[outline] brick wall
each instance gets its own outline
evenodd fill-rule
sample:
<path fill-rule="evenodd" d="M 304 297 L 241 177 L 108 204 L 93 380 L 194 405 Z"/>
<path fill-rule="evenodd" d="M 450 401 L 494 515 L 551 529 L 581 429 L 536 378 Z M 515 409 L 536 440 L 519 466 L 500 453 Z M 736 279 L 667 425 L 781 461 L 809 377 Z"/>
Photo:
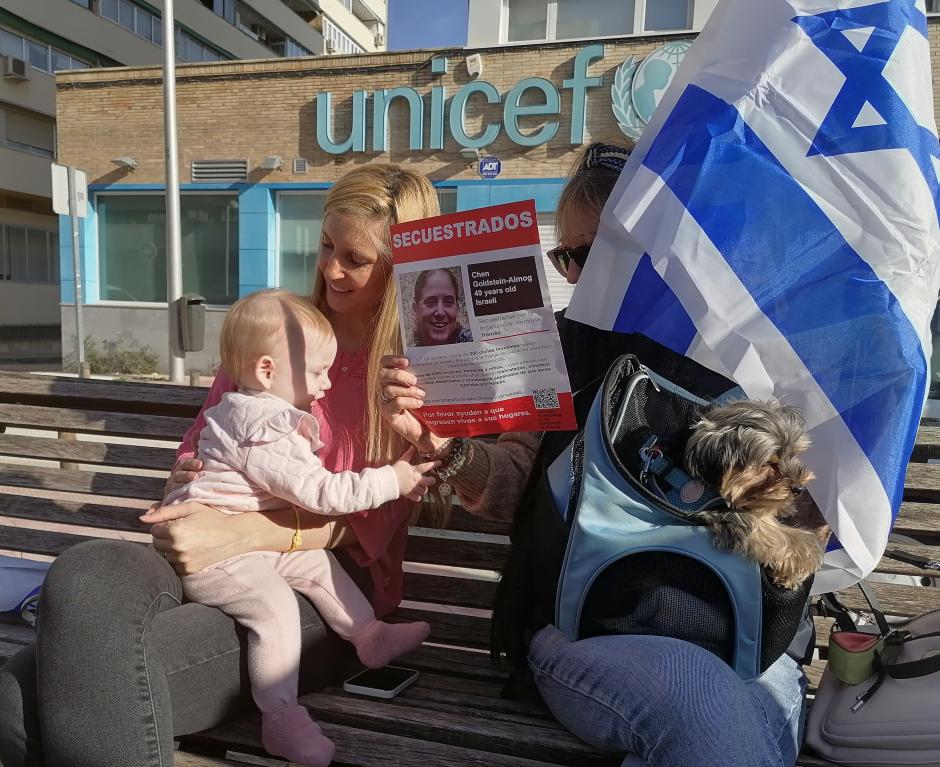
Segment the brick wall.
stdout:
<path fill-rule="evenodd" d="M 425 96 L 425 143 L 427 147 L 431 86 L 445 85 L 448 98 L 470 80 L 464 63 L 465 51 L 454 49 L 298 60 L 245 61 L 183 66 L 178 67 L 177 102 L 181 183 L 189 182 L 191 159 L 248 159 L 251 182 L 331 182 L 353 165 L 382 161 L 403 162 L 435 179 L 479 179 L 451 138 L 445 114 L 445 150 L 408 150 L 408 105 L 396 98 L 390 109 L 389 153 L 348 153 L 340 158 L 320 150 L 316 141 L 315 95 L 323 90 L 333 92 L 334 137 L 341 140 L 349 134 L 352 92 L 407 85 Z M 164 173 L 161 69 L 142 67 L 67 73 L 57 76 L 57 101 L 59 161 L 86 169 L 90 183 L 162 183 Z M 541 147 L 525 148 L 513 144 L 503 132 L 487 151 L 504 161 L 500 178 L 564 177 L 578 149 L 569 145 L 571 90 L 561 89 L 561 81 L 571 76 L 574 58 L 585 42 L 492 48 L 480 51 L 485 66 L 481 79 L 493 83 L 503 96 L 522 78 L 536 76 L 551 80 L 561 92 L 562 115 L 556 137 Z M 603 76 L 602 86 L 588 90 L 585 140 L 623 141 L 610 107 L 610 88 L 616 68 L 630 55 L 642 57 L 667 42 L 684 38 L 673 35 L 605 41 L 605 57 L 590 66 L 589 76 Z M 467 132 L 474 136 L 486 121 L 502 122 L 502 105 L 485 105 L 481 96 L 473 96 L 467 108 Z M 447 55 L 449 73 L 433 77 L 429 61 L 433 55 Z M 128 154 L 140 162 L 133 174 L 117 168 L 110 159 Z M 285 160 L 281 170 L 265 171 L 258 167 L 266 155 L 278 154 Z M 304 156 L 311 167 L 306 175 L 292 175 L 291 159 Z M 527 134 L 539 126 L 545 117 L 521 117 L 520 126 Z M 371 148 L 372 100 L 367 103 L 367 148 Z"/>

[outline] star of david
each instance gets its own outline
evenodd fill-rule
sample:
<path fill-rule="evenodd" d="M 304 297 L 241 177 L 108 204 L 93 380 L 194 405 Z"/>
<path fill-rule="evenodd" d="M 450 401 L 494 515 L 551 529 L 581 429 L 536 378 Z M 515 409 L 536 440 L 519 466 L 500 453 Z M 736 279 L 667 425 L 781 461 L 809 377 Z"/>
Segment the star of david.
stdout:
<path fill-rule="evenodd" d="M 797 17 L 792 20 L 801 27 L 820 51 L 827 56 L 845 77 L 845 82 L 818 130 L 808 154 L 827 156 L 890 149 L 906 149 L 912 154 L 936 200 L 939 184 L 934 162 L 940 163 L 940 141 L 930 130 L 918 125 L 912 112 L 885 76 L 884 70 L 907 28 L 911 27 L 926 38 L 927 26 L 922 0 L 888 0 L 866 6 L 840 9 L 815 15 Z"/>

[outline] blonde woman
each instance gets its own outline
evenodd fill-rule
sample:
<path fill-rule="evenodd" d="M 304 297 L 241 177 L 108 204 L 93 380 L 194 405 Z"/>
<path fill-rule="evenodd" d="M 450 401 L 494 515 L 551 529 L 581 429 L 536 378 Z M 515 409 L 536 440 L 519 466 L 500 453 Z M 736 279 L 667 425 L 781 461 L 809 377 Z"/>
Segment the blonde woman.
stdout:
<path fill-rule="evenodd" d="M 170 767 L 173 762 L 173 737 L 211 727 L 251 701 L 243 667 L 246 639 L 220 610 L 195 604 L 182 605 L 181 577 L 233 556 L 254 551 L 330 548 L 368 596 L 379 619 L 397 606 L 402 596 L 402 563 L 413 502 L 399 499 L 376 510 L 339 518 L 302 515 L 298 532 L 293 510 L 227 516 L 194 502 L 154 509 L 141 519 L 153 524 L 154 549 L 118 541 L 96 541 L 76 546 L 61 555 L 47 577 L 40 609 L 43 615 L 37 643 L 21 651 L 0 672 L 0 762 L 6 767 L 37 764 L 107 767 Z M 313 300 L 331 323 L 339 351 L 328 374 L 334 385 L 320 402 L 321 462 L 330 471 L 355 470 L 392 461 L 402 454 L 405 444 L 379 413 L 379 369 L 382 356 L 401 352 L 396 291 L 391 276 L 389 225 L 439 214 L 435 191 L 425 177 L 394 165 L 375 165 L 354 169 L 339 180 L 327 196 Z M 301 692 L 335 680 L 351 657 L 347 647 L 326 629 L 309 602 L 300 598 L 302 632 Z M 168 491 L 188 482 L 202 466 L 190 458 L 204 421 L 201 415 L 184 439 Z M 214 406 L 234 384 L 222 371 L 205 405 Z"/>

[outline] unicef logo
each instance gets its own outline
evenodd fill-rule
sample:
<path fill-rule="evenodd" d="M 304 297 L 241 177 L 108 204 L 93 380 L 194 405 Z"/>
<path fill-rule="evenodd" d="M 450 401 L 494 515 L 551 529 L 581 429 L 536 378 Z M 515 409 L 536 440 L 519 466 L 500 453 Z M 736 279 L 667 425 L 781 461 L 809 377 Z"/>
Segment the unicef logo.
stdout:
<path fill-rule="evenodd" d="M 633 139 L 638 139 L 692 44 L 688 40 L 664 45 L 650 54 L 638 65 L 634 56 L 629 57 L 617 69 L 611 91 L 613 112 L 623 133 Z"/>

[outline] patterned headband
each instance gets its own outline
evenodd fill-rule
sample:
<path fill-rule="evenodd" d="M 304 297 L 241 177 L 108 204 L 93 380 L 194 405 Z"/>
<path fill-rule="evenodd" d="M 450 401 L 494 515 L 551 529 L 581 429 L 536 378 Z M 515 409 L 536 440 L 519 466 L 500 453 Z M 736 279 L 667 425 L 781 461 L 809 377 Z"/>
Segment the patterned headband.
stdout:
<path fill-rule="evenodd" d="M 586 170 L 596 167 L 604 167 L 618 173 L 622 171 L 631 153 L 631 149 L 615 145 L 596 143 L 590 146 L 580 169 Z"/>

